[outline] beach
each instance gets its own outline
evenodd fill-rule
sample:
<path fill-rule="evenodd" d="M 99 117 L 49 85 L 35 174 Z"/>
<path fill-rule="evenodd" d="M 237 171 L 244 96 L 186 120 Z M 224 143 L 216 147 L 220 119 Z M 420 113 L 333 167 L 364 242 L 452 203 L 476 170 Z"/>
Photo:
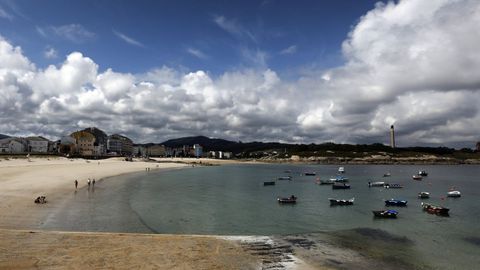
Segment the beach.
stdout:
<path fill-rule="evenodd" d="M 85 188 L 88 178 L 97 180 L 129 173 L 156 170 L 191 168 L 191 164 L 184 164 L 185 160 L 175 160 L 171 162 L 164 160 L 160 163 L 139 161 L 127 162 L 120 158 L 113 158 L 102 160 L 71 159 L 56 157 L 49 158 L 0 158 L 0 198 L 2 202 L 0 206 L 0 269 L 29 269 L 33 268 L 50 269 L 77 269 L 87 267 L 91 269 L 113 268 L 118 269 L 146 268 L 165 269 L 260 269 L 262 264 L 262 257 L 253 255 L 241 245 L 241 241 L 212 236 L 111 233 L 71 232 L 47 231 L 39 230 L 45 217 L 62 206 L 62 201 L 76 191 L 74 181 L 79 181 L 78 189 Z M 307 265 L 300 261 L 295 261 L 294 269 L 312 269 Z M 35 204 L 34 199 L 39 196 L 46 196 L 47 204 Z M 203 164 L 212 162 L 209 160 L 202 160 Z"/>

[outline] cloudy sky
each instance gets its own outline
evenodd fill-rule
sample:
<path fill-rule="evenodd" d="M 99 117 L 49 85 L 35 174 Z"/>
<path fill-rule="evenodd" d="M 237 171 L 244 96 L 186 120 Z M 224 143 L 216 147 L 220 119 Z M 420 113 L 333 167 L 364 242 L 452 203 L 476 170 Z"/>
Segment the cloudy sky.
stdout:
<path fill-rule="evenodd" d="M 174 137 L 199 135 L 245 141 L 274 141 L 304 143 L 333 141 L 339 143 L 387 143 L 390 124 L 396 125 L 398 146 L 443 145 L 454 147 L 472 147 L 480 138 L 480 0 L 408 0 L 385 2 L 352 0 L 338 1 L 23 1 L 0 0 L 0 133 L 22 136 L 36 134 L 53 139 L 81 128 L 97 126 L 109 133 L 123 133 L 138 142 L 160 142 Z"/>

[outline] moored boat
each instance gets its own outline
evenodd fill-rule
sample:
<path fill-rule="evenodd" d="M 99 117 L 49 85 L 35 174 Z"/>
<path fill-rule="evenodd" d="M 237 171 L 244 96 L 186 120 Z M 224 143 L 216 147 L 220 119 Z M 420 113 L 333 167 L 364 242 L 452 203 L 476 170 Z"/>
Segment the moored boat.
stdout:
<path fill-rule="evenodd" d="M 333 180 L 330 179 L 326 180 L 320 180 L 316 183 L 319 183 L 321 185 L 332 185 L 336 182 Z"/>
<path fill-rule="evenodd" d="M 426 199 L 430 197 L 430 193 L 428 192 L 419 192 L 418 194 L 418 198 L 422 199 Z"/>
<path fill-rule="evenodd" d="M 372 211 L 375 217 L 386 218 L 396 218 L 398 214 L 398 211 L 392 210 L 379 210 L 375 211 Z"/>
<path fill-rule="evenodd" d="M 296 203 L 297 197 L 296 197 L 293 195 L 289 196 L 291 197 L 278 197 L 277 200 L 279 203 L 286 204 L 291 204 Z"/>
<path fill-rule="evenodd" d="M 292 177 L 290 176 L 282 176 L 277 178 L 279 180 L 292 180 Z"/>
<path fill-rule="evenodd" d="M 336 182 L 336 184 L 335 182 L 332 186 L 332 189 L 350 189 L 350 185 L 349 184 Z"/>
<path fill-rule="evenodd" d="M 385 200 L 385 205 L 390 206 L 407 206 L 408 201 L 404 200 L 392 199 L 388 200 Z"/>
<path fill-rule="evenodd" d="M 339 173 L 345 173 L 345 168 L 343 167 L 339 167 L 338 170 Z"/>
<path fill-rule="evenodd" d="M 422 170 L 421 169 L 418 173 L 419 176 L 428 176 L 428 173 L 426 171 Z"/>
<path fill-rule="evenodd" d="M 315 176 L 316 174 L 316 172 L 304 172 L 304 175 L 307 176 Z"/>
<path fill-rule="evenodd" d="M 348 178 L 346 177 L 344 177 L 340 175 L 334 178 L 330 178 L 331 181 L 338 182 L 348 182 Z"/>
<path fill-rule="evenodd" d="M 431 214 L 441 215 L 444 216 L 448 216 L 449 214 L 449 208 L 441 207 L 442 206 L 437 206 L 430 204 L 422 202 L 421 204 L 424 211 L 426 211 Z"/>
<path fill-rule="evenodd" d="M 275 185 L 275 181 L 266 181 L 263 183 L 264 185 L 265 186 Z"/>
<path fill-rule="evenodd" d="M 392 173 L 388 172 L 384 174 L 383 177 L 389 177 L 392 175 L 390 174 Z"/>
<path fill-rule="evenodd" d="M 461 197 L 461 192 L 456 190 L 451 191 L 447 192 L 447 197 Z"/>
<path fill-rule="evenodd" d="M 412 176 L 413 180 L 422 180 L 423 177 L 419 175 L 414 175 Z"/>
<path fill-rule="evenodd" d="M 394 183 L 392 184 L 386 183 L 385 182 L 384 187 L 388 189 L 389 188 L 403 188 L 403 185 Z"/>
<path fill-rule="evenodd" d="M 371 187 L 383 187 L 386 183 L 382 181 L 378 181 L 376 182 L 368 182 L 368 186 Z"/>
<path fill-rule="evenodd" d="M 353 205 L 354 201 L 354 198 L 352 198 L 348 200 L 343 199 L 339 199 L 329 198 L 330 204 L 331 205 Z"/>

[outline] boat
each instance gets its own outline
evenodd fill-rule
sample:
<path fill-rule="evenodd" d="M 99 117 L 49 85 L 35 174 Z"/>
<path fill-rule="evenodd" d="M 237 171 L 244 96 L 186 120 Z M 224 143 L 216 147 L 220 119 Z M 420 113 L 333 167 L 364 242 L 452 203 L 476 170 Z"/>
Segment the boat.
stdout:
<path fill-rule="evenodd" d="M 350 189 L 350 185 L 349 184 L 336 182 L 336 184 L 335 182 L 332 186 L 332 189 Z"/>
<path fill-rule="evenodd" d="M 420 175 L 414 175 L 412 176 L 413 180 L 418 180 L 418 181 L 422 180 L 423 177 Z"/>
<path fill-rule="evenodd" d="M 418 173 L 419 176 L 428 176 L 428 173 L 426 171 L 422 170 L 421 169 Z"/>
<path fill-rule="evenodd" d="M 339 173 L 345 173 L 345 168 L 343 167 L 339 167 L 338 170 Z"/>
<path fill-rule="evenodd" d="M 419 192 L 418 194 L 418 198 L 423 199 L 429 198 L 430 197 L 430 193 L 428 192 Z"/>
<path fill-rule="evenodd" d="M 285 170 L 284 173 L 291 173 L 293 171 L 289 170 Z"/>
<path fill-rule="evenodd" d="M 379 181 L 378 181 L 376 182 L 368 182 L 368 186 L 371 187 L 382 187 L 387 183 Z"/>
<path fill-rule="evenodd" d="M 426 211 L 431 214 L 441 215 L 444 216 L 448 216 L 449 214 L 449 208 L 441 207 L 442 206 L 437 206 L 430 204 L 422 202 L 421 204 L 424 211 Z"/>
<path fill-rule="evenodd" d="M 307 176 L 315 176 L 316 174 L 316 172 L 305 172 L 304 175 Z"/>
<path fill-rule="evenodd" d="M 275 185 L 275 181 L 267 181 L 263 183 L 265 187 L 266 186 Z"/>
<path fill-rule="evenodd" d="M 403 188 L 403 185 L 395 183 L 392 184 L 386 183 L 385 182 L 384 187 L 388 189 L 389 188 Z"/>
<path fill-rule="evenodd" d="M 330 204 L 331 205 L 353 205 L 354 201 L 354 198 L 352 198 L 348 200 L 343 199 L 339 199 L 329 198 Z"/>
<path fill-rule="evenodd" d="M 447 197 L 461 197 L 461 192 L 456 190 L 451 191 L 447 192 Z"/>
<path fill-rule="evenodd" d="M 385 200 L 385 205 L 390 206 L 407 206 L 407 202 L 409 202 L 405 200 L 391 199 L 389 200 Z"/>
<path fill-rule="evenodd" d="M 292 180 L 292 177 L 290 176 L 282 176 L 277 178 L 279 180 Z"/>
<path fill-rule="evenodd" d="M 297 197 L 296 197 L 293 195 L 289 196 L 291 197 L 278 197 L 277 200 L 279 203 L 284 204 L 292 204 L 296 203 Z"/>
<path fill-rule="evenodd" d="M 398 214 L 398 211 L 392 210 L 379 210 L 375 211 L 372 211 L 375 217 L 386 218 L 396 218 Z"/>
<path fill-rule="evenodd" d="M 330 178 L 331 181 L 338 182 L 348 182 L 348 178 L 346 177 L 344 177 L 340 175 L 334 178 Z"/>
<path fill-rule="evenodd" d="M 334 180 L 330 179 L 326 180 L 321 180 L 317 181 L 318 184 L 323 185 L 332 185 L 336 182 Z"/>
<path fill-rule="evenodd" d="M 388 172 L 384 174 L 383 177 L 389 177 L 392 175 L 390 174 L 392 173 Z"/>

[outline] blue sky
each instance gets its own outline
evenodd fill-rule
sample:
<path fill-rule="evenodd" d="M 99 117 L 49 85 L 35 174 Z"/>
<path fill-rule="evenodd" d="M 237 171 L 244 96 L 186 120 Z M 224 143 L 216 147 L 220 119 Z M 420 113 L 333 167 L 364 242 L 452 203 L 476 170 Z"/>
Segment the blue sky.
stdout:
<path fill-rule="evenodd" d="M 249 67 L 269 67 L 283 74 L 295 73 L 303 68 L 327 68 L 342 64 L 341 44 L 353 26 L 365 12 L 373 8 L 375 1 L 238 1 L 37 1 L 0 1 L 0 7 L 11 15 L 10 19 L 0 20 L 0 31 L 3 36 L 22 48 L 25 54 L 40 67 L 57 63 L 74 50 L 95 59 L 101 70 L 109 68 L 122 72 L 140 73 L 156 67 L 167 66 L 192 70 L 206 70 L 213 74 L 220 74 L 226 71 Z M 57 52 L 57 57 L 45 58 L 43 51 L 52 49 Z M 67 38 L 68 30 L 76 37 Z M 64 32 L 54 30 L 64 26 Z"/>
<path fill-rule="evenodd" d="M 480 0 L 404 0 L 383 2 L 350 0 L 336 1 L 26 1 L 0 0 L 0 128 L 0 133 L 12 135 L 41 135 L 51 138 L 57 138 L 74 130 L 94 126 L 102 127 L 108 133 L 123 133 L 137 142 L 159 142 L 176 137 L 202 135 L 239 141 L 273 141 L 299 143 L 388 143 L 390 125 L 395 125 L 397 146 L 421 145 L 474 146 L 480 133 L 480 33 L 478 29 L 480 14 Z"/>

